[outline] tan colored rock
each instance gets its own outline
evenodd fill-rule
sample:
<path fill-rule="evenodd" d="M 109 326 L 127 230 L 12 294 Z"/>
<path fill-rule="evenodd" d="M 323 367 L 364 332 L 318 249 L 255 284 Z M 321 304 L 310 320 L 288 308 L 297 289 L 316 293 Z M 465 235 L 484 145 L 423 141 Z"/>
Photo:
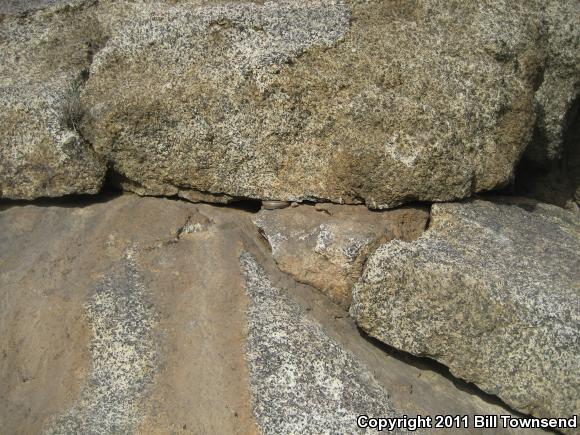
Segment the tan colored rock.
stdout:
<path fill-rule="evenodd" d="M 494 201 L 475 200 L 463 203 L 438 204 L 432 207 L 429 230 L 414 242 L 395 241 L 382 245 L 368 257 L 361 279 L 353 291 L 351 314 L 361 328 L 374 337 L 398 349 L 418 355 L 431 357 L 448 366 L 454 375 L 474 383 L 487 392 L 498 396 L 514 409 L 540 417 L 571 417 L 580 413 L 580 221 L 577 215 L 552 206 L 529 200 L 505 198 Z"/>
<path fill-rule="evenodd" d="M 561 114 L 576 92 L 572 65 L 578 50 L 565 31 L 573 22 L 574 0 L 512 2 L 503 0 L 482 7 L 480 2 L 418 1 L 291 0 L 256 2 L 212 1 L 76 1 L 71 8 L 58 1 L 38 0 L 25 2 L 26 17 L 7 14 L 2 17 L 1 103 L 5 113 L 0 130 L 0 188 L 2 197 L 19 198 L 97 191 L 105 167 L 94 155 L 88 142 L 128 189 L 146 195 L 168 195 L 224 201 L 239 197 L 288 201 L 312 200 L 366 204 L 373 208 L 386 208 L 414 200 L 452 200 L 509 183 L 514 167 L 532 136 L 535 124 L 534 104 L 544 108 L 546 124 L 559 137 Z M 84 68 L 88 68 L 79 97 L 85 111 L 76 133 L 60 126 L 51 111 Z M 535 95 L 541 81 L 541 96 Z"/>
<path fill-rule="evenodd" d="M 179 190 L 191 189 L 242 197 L 288 200 L 325 199 L 335 202 L 364 203 L 377 208 L 391 207 L 413 199 L 440 200 L 459 198 L 506 183 L 533 130 L 533 85 L 526 76 L 538 70 L 513 73 L 516 62 L 535 56 L 539 8 L 514 6 L 512 2 L 499 2 L 492 12 L 482 11 L 475 2 L 457 4 L 435 1 L 392 5 L 377 1 L 363 3 L 338 0 L 287 0 L 279 2 L 203 4 L 123 4 L 106 12 L 111 24 L 111 37 L 106 47 L 96 55 L 82 100 L 92 109 L 83 130 L 98 151 L 112 161 L 116 170 L 151 194 L 174 194 Z"/>
<path fill-rule="evenodd" d="M 57 206 L 13 206 L 0 209 L 0 423 L 2 433 L 49 433 L 198 434 L 313 433 L 325 423 L 335 433 L 355 433 L 355 414 L 369 410 L 384 416 L 406 414 L 506 414 L 510 412 L 463 385 L 459 390 L 452 381 L 422 362 L 405 363 L 403 358 L 390 355 L 363 338 L 345 312 L 309 286 L 300 285 L 279 271 L 258 237 L 248 212 L 170 200 L 127 195 L 96 203 L 61 203 Z"/>
<path fill-rule="evenodd" d="M 80 101 L 80 88 L 86 76 L 91 57 L 103 43 L 104 38 L 97 18 L 77 1 L 75 6 L 69 7 L 63 5 L 21 16 L 1 15 L 5 10 L 16 10 L 10 4 L 0 8 L 0 198 L 27 199 L 88 193 L 93 194 L 98 193 L 102 185 L 106 169 L 105 159 L 97 155 L 80 132 L 80 122 L 86 111 Z M 20 8 L 33 8 L 60 2 L 49 1 L 19 3 Z"/>
<path fill-rule="evenodd" d="M 381 243 L 396 239 L 408 241 L 416 239 L 425 229 L 428 217 L 427 210 L 420 208 L 406 208 L 374 213 L 363 206 L 341 206 L 329 204 L 318 204 L 314 206 L 303 206 L 277 211 L 271 210 L 262 211 L 252 220 L 270 246 L 273 257 L 282 271 L 290 274 L 298 281 L 311 285 L 320 290 L 335 302 L 346 308 L 350 305 L 352 287 L 360 276 L 364 262 L 371 251 Z"/>
<path fill-rule="evenodd" d="M 226 433 L 257 434 L 251 409 L 248 376 L 244 358 L 244 338 L 246 299 L 237 256 L 241 247 L 241 238 L 228 230 L 216 230 L 223 222 L 221 212 L 207 217 L 202 210 L 184 202 L 129 196 L 123 196 L 106 202 L 83 206 L 58 207 L 13 207 L 0 213 L 0 329 L 0 386 L 0 425 L 3 433 Z"/>

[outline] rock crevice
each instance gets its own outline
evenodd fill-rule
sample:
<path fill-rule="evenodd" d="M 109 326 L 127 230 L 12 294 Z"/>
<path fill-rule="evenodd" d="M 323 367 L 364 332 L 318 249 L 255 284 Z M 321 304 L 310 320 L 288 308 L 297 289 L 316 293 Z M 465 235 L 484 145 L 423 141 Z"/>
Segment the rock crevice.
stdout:
<path fill-rule="evenodd" d="M 575 216 L 556 207 L 522 199 L 505 199 L 494 202 L 478 200 L 465 203 L 433 205 L 430 229 L 414 242 L 395 241 L 382 245 L 369 257 L 361 278 L 353 290 L 353 302 L 350 312 L 360 327 L 372 336 L 406 352 L 431 357 L 450 367 L 452 373 L 477 385 L 489 393 L 497 395 L 516 410 L 538 416 L 570 416 L 578 414 L 580 382 L 578 378 L 579 358 L 580 315 L 578 303 L 580 292 L 579 227 Z"/>

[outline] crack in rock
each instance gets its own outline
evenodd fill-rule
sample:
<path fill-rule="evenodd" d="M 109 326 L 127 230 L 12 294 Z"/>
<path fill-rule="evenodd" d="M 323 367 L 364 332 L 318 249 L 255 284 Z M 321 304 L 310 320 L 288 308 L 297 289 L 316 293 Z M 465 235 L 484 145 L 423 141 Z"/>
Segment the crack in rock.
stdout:
<path fill-rule="evenodd" d="M 72 434 L 85 433 L 96 434 L 131 433 L 139 423 L 141 416 L 140 410 L 142 401 L 153 380 L 158 364 L 158 354 L 154 331 L 157 321 L 156 314 L 149 300 L 148 290 L 144 286 L 129 253 L 95 289 L 93 294 L 86 305 L 86 310 L 93 334 L 90 346 L 90 351 L 92 358 L 92 368 L 78 403 L 67 412 L 52 421 L 45 433 L 50 434 Z"/>
<path fill-rule="evenodd" d="M 320 325 L 307 317 L 302 307 L 271 285 L 269 278 L 250 253 L 244 252 L 239 259 L 246 279 L 246 290 L 250 300 L 248 316 L 249 327 L 247 349 L 247 358 L 249 364 L 253 411 L 264 435 L 283 433 L 303 434 L 357 433 L 365 431 L 356 427 L 356 419 L 358 415 L 393 416 L 397 414 L 387 394 L 374 378 L 369 370 L 343 349 L 325 333 Z"/>

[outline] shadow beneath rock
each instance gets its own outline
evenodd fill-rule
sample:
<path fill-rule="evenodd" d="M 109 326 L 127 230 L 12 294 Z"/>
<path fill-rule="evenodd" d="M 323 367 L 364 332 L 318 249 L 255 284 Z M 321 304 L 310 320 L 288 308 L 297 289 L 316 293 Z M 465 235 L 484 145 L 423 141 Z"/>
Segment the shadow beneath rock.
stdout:
<path fill-rule="evenodd" d="M 96 204 L 108 202 L 124 194 L 122 192 L 110 190 L 93 195 L 87 194 L 75 194 L 58 197 L 47 197 L 30 200 L 22 200 L 0 199 L 0 212 L 14 207 L 20 207 L 29 205 L 33 205 L 39 207 L 51 207 L 74 208 L 81 208 Z"/>
<path fill-rule="evenodd" d="M 368 335 L 362 329 L 357 328 L 361 337 L 366 341 L 378 348 L 391 357 L 420 370 L 434 372 L 450 380 L 457 389 L 469 394 L 476 396 L 480 399 L 489 404 L 503 408 L 508 412 L 517 417 L 527 417 L 527 415 L 513 409 L 498 397 L 485 392 L 475 385 L 454 376 L 450 371 L 448 367 L 429 357 L 419 357 L 406 352 L 401 351 L 378 340 Z M 554 433 L 561 433 L 556 430 L 546 429 L 542 429 L 547 432 Z"/>
<path fill-rule="evenodd" d="M 262 201 L 257 199 L 240 199 L 231 202 L 227 204 L 222 204 L 208 203 L 214 206 L 225 207 L 234 209 L 244 211 L 251 213 L 256 213 L 260 211 L 262 206 Z"/>

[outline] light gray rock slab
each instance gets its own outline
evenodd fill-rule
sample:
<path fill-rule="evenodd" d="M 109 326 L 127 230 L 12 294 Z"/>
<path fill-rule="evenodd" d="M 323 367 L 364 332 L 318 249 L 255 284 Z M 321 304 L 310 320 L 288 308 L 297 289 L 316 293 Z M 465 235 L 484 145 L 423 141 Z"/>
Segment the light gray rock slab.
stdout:
<path fill-rule="evenodd" d="M 367 432 L 356 427 L 357 416 L 364 415 L 390 417 L 401 415 L 394 408 L 387 393 L 373 377 L 370 371 L 324 332 L 320 324 L 309 318 L 303 308 L 277 288 L 272 285 L 268 277 L 252 255 L 246 252 L 240 258 L 246 281 L 246 288 L 249 298 L 247 355 L 249 366 L 253 409 L 263 434 L 337 434 Z"/>
<path fill-rule="evenodd" d="M 557 207 L 522 199 L 492 201 L 476 200 L 463 203 L 433 205 L 429 230 L 414 242 L 394 241 L 383 245 L 370 255 L 361 278 L 354 289 L 351 315 L 362 329 L 385 343 L 407 352 L 436 359 L 449 367 L 453 374 L 474 383 L 487 392 L 498 396 L 515 409 L 538 416 L 569 417 L 580 412 L 580 223 L 577 216 Z"/>

